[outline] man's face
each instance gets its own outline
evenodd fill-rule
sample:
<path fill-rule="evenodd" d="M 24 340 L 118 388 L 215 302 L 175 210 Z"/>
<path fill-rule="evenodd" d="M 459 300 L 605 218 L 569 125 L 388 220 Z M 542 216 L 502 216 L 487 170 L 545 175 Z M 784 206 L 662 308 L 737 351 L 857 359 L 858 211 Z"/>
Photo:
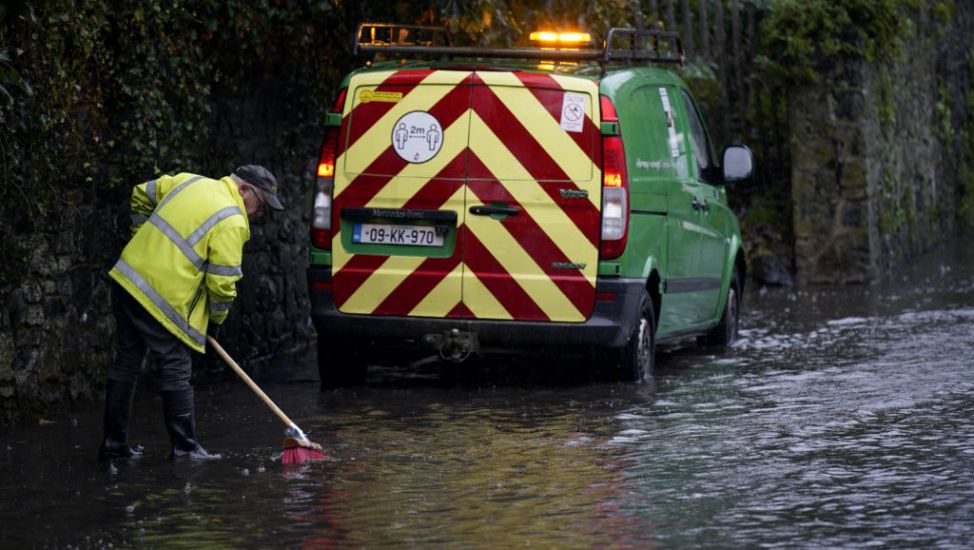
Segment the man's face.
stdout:
<path fill-rule="evenodd" d="M 244 200 L 247 215 L 249 220 L 256 220 L 262 217 L 267 207 L 266 201 L 261 190 L 248 183 L 244 183 L 241 187 L 242 196 Z"/>

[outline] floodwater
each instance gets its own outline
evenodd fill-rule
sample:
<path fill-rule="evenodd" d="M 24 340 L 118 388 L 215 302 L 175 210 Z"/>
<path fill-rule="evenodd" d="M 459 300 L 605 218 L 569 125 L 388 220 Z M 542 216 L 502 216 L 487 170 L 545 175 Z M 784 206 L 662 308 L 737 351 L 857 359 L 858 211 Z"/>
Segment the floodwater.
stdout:
<path fill-rule="evenodd" d="M 598 383 L 562 372 L 556 354 L 540 372 L 537 363 L 497 364 L 461 373 L 451 366 L 373 368 L 365 388 L 318 393 L 313 363 L 281 368 L 277 381 L 266 381 L 266 391 L 327 449 L 328 461 L 291 468 L 279 465 L 281 427 L 239 381 L 228 378 L 197 388 L 200 440 L 225 460 L 202 464 L 169 462 L 159 397 L 142 390 L 131 427 L 132 439 L 146 447 L 145 458 L 116 468 L 99 467 L 95 459 L 100 436 L 100 404 L 0 435 L 0 547 L 410 547 L 709 548 L 806 547 L 971 548 L 974 542 L 974 250 L 959 242 L 878 286 L 837 289 L 750 291 L 745 297 L 742 341 L 729 350 L 664 349 L 652 384 Z"/>

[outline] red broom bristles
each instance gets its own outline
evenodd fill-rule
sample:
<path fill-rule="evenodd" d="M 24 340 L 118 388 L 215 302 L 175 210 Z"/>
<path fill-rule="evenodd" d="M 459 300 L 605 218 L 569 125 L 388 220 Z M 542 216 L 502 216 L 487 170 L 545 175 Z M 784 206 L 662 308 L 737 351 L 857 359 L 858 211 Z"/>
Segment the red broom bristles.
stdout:
<path fill-rule="evenodd" d="M 310 461 L 319 461 L 325 458 L 324 453 L 320 450 L 302 447 L 297 445 L 296 447 L 285 448 L 281 458 L 282 465 L 297 464 L 303 464 Z"/>
<path fill-rule="evenodd" d="M 317 461 L 324 460 L 325 456 L 322 447 L 318 444 L 306 439 L 301 431 L 301 437 L 286 436 L 283 443 L 284 451 L 281 457 L 281 461 L 283 465 L 294 464 L 303 464 L 310 461 Z M 296 425 L 293 429 L 300 432 Z"/>

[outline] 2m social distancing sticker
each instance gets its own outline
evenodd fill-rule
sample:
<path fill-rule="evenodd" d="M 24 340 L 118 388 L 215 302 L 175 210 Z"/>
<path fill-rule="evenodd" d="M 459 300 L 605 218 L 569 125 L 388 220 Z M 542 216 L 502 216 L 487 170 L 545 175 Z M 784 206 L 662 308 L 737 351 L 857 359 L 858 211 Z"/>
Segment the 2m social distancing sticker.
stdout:
<path fill-rule="evenodd" d="M 398 156 L 407 162 L 417 164 L 426 162 L 436 156 L 443 144 L 443 128 L 437 118 L 425 111 L 413 111 L 402 116 L 394 125 L 391 138 L 392 145 Z"/>

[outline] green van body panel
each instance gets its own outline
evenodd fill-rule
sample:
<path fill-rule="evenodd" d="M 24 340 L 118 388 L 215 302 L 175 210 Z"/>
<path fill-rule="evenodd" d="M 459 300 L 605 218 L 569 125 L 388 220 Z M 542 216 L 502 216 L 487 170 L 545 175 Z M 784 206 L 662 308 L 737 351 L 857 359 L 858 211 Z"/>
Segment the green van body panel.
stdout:
<path fill-rule="evenodd" d="M 690 135 L 689 110 L 696 108 L 683 100 L 690 93 L 683 81 L 669 71 L 651 67 L 621 69 L 606 76 L 600 83 L 600 92 L 614 102 L 627 155 L 630 195 L 630 231 L 626 251 L 616 262 L 621 265 L 620 276 L 648 279 L 652 265 L 664 282 L 657 333 L 659 340 L 705 331 L 717 323 L 723 310 L 736 254 L 741 245 L 738 220 L 729 208 L 724 188 L 702 181 Z M 715 161 L 716 153 L 708 138 L 706 154 Z M 703 212 L 694 208 L 694 203 L 708 203 L 709 211 Z"/>

